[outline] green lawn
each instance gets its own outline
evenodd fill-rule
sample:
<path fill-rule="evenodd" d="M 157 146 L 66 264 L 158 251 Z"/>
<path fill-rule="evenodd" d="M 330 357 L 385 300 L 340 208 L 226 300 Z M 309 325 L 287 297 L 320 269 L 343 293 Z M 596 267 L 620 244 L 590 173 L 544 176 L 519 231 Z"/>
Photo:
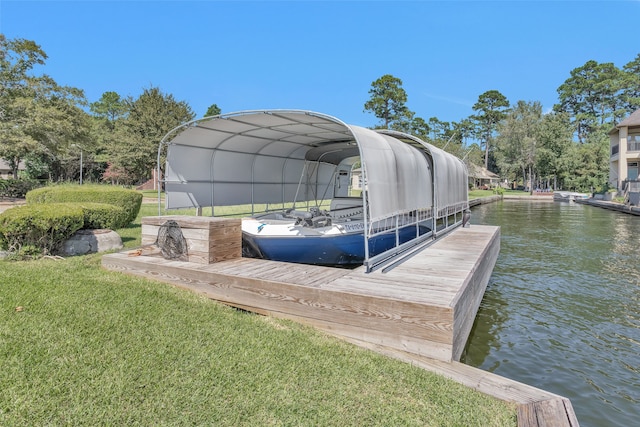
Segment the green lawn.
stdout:
<path fill-rule="evenodd" d="M 0 426 L 114 425 L 209 425 L 232 426 L 242 425 L 403 426 L 516 426 L 515 408 L 426 371 L 359 348 L 298 324 L 243 312 L 165 284 L 101 269 L 100 254 L 56 260 L 50 259 L 16 262 L 0 261 Z M 139 222 L 121 231 L 127 247 L 139 246 L 140 230 Z M 157 206 L 144 205 L 141 215 L 157 215 Z"/>
<path fill-rule="evenodd" d="M 468 193 L 468 198 L 471 199 L 494 196 L 496 194 L 491 190 L 483 190 L 475 189 L 473 190 L 469 190 Z"/>
<path fill-rule="evenodd" d="M 473 199 L 493 196 L 497 194 L 492 190 L 483 190 L 475 189 L 468 191 L 468 195 L 469 199 Z M 529 192 L 525 191 L 505 189 L 503 191 L 504 195 L 530 196 L 531 194 Z"/>

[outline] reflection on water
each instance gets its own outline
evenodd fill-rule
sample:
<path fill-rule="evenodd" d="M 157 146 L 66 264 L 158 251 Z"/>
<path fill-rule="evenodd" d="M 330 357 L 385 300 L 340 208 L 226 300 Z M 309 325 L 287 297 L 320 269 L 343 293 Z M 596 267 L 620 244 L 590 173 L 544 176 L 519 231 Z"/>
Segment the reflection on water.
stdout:
<path fill-rule="evenodd" d="M 582 426 L 623 426 L 640 425 L 640 218 L 589 206 L 547 201 L 508 201 L 474 207 L 471 223 L 501 226 L 501 252 L 491 278 L 463 356 L 463 362 L 569 398 Z"/>

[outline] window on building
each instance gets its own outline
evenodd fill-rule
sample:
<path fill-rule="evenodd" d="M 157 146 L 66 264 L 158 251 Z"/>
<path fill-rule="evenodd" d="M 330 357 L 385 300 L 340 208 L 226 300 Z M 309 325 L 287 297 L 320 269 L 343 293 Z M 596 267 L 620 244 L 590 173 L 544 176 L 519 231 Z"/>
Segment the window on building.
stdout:
<path fill-rule="evenodd" d="M 640 132 L 635 132 L 637 133 L 629 133 L 627 139 L 627 151 L 640 151 Z"/>
<path fill-rule="evenodd" d="M 639 175 L 639 163 L 637 162 L 629 162 L 628 165 L 628 171 L 627 176 L 628 180 L 637 180 Z"/>

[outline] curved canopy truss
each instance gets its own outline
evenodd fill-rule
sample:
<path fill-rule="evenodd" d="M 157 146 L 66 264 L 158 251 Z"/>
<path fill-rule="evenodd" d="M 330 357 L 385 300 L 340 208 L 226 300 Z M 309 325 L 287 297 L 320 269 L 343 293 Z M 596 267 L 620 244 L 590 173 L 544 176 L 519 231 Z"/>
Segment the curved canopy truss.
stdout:
<path fill-rule="evenodd" d="M 392 227 L 401 216 L 413 216 L 422 221 L 432 221 L 433 238 L 439 230 L 460 224 L 463 211 L 468 208 L 466 167 L 459 159 L 410 135 L 387 130 L 376 131 L 347 124 L 334 117 L 314 112 L 298 110 L 262 110 L 239 112 L 195 120 L 173 130 L 162 139 L 158 152 L 158 169 L 162 153 L 166 150 L 166 164 L 164 170 L 165 207 L 169 209 L 195 207 L 250 205 L 253 214 L 256 205 L 273 206 L 332 199 L 346 183 L 338 178 L 359 163 L 361 172 L 361 197 L 365 220 L 365 241 L 376 234 L 376 228 L 385 223 Z"/>

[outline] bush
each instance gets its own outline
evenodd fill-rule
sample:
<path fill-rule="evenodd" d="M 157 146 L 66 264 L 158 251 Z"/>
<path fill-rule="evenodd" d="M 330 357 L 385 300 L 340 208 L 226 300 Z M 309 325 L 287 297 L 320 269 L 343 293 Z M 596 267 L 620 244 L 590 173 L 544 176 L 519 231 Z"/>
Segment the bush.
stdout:
<path fill-rule="evenodd" d="M 84 223 L 82 228 L 87 229 L 111 229 L 113 230 L 126 227 L 130 221 L 128 221 L 127 213 L 122 207 L 104 203 L 77 203 L 82 208 L 83 212 Z"/>
<path fill-rule="evenodd" d="M 46 254 L 55 253 L 70 236 L 83 227 L 84 219 L 83 208 L 79 205 L 65 203 L 55 204 L 38 204 L 15 207 L 0 214 L 0 248 L 5 249 L 18 254 L 33 255 L 37 253 Z"/>
<path fill-rule="evenodd" d="M 26 194 L 26 199 L 28 204 L 41 203 L 58 203 L 62 202 L 85 203 L 104 203 L 117 206 L 123 209 L 126 215 L 122 227 L 126 226 L 135 219 L 140 209 L 142 201 L 142 193 L 134 190 L 130 190 L 118 187 L 97 185 L 62 185 L 60 186 L 50 186 L 36 189 L 31 191 Z"/>
<path fill-rule="evenodd" d="M 36 180 L 18 179 L 0 179 L 0 198 L 24 198 L 27 193 L 32 190 L 41 186 L 40 182 Z"/>

